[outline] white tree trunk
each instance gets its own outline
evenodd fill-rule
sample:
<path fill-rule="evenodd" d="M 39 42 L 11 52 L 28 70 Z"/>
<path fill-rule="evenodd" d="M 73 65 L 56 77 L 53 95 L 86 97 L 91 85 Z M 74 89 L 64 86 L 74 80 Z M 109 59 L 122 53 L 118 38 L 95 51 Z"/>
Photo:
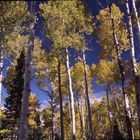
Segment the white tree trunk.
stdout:
<path fill-rule="evenodd" d="M 83 139 L 87 138 L 84 136 L 86 136 L 85 133 L 85 104 L 83 94 L 81 97 L 81 104 L 80 102 L 81 106 L 81 111 L 82 119 L 83 133 Z"/>
<path fill-rule="evenodd" d="M 114 40 L 114 43 L 116 51 L 118 64 L 119 69 L 121 77 L 121 85 L 123 96 L 124 106 L 125 114 L 126 128 L 127 126 L 128 139 L 131 139 L 132 140 L 133 138 L 132 126 L 131 119 L 130 106 L 127 93 L 126 94 L 125 79 L 124 70 L 121 57 L 120 47 L 116 32 L 115 33 L 115 28 L 114 19 L 112 14 L 111 7 L 108 9 L 110 10 L 110 14 L 112 26 L 112 32 Z"/>
<path fill-rule="evenodd" d="M 128 95 L 126 93 L 124 99 L 125 99 L 126 109 L 128 111 L 126 112 L 128 115 L 129 118 L 131 118 L 131 110 L 130 109 L 132 109 L 130 108 L 130 101 L 129 101 Z M 132 124 L 131 124 L 131 133 L 132 133 L 132 139 L 134 140 L 134 131 L 133 130 Z M 131 123 L 131 122 L 128 122 Z M 130 121 L 131 121 L 131 120 Z"/>
<path fill-rule="evenodd" d="M 109 94 L 109 88 L 110 88 L 108 84 L 106 86 L 106 95 L 107 105 L 107 109 L 108 115 L 110 126 L 110 130 L 111 134 L 110 137 L 111 139 L 112 131 L 112 120 L 111 113 L 112 115 L 110 107 Z"/>
<path fill-rule="evenodd" d="M 136 95 L 137 109 L 138 120 L 139 126 L 139 130 L 140 128 L 140 78 L 138 74 L 138 67 L 136 61 L 135 52 L 134 37 L 133 33 L 132 22 L 130 12 L 129 4 L 128 0 L 125 0 L 126 10 L 127 10 L 128 26 L 128 34 L 129 32 L 128 36 L 129 34 L 130 49 L 131 56 L 132 66 L 133 74 L 135 82 Z"/>
<path fill-rule="evenodd" d="M 2 110 L 2 82 L 3 76 L 2 72 L 3 66 L 3 54 L 2 50 L 3 46 L 1 46 L 0 51 L 0 110 Z M 0 120 L 0 127 L 1 125 L 1 118 Z"/>
<path fill-rule="evenodd" d="M 84 100 L 82 96 L 81 98 L 81 108 L 82 120 L 83 125 L 82 123 L 83 126 L 83 130 L 85 134 L 85 120 L 84 107 Z"/>
<path fill-rule="evenodd" d="M 86 129 L 85 131 L 86 125 L 85 120 L 86 122 L 86 117 L 84 116 L 87 116 L 87 109 L 85 96 L 85 92 L 83 91 L 81 95 L 81 105 L 82 119 L 84 131 L 84 138 L 86 136 L 85 133 Z M 85 86 L 85 84 L 83 80 L 82 82 L 82 90 L 84 90 Z M 84 80 L 84 76 L 83 74 L 83 78 Z"/>
<path fill-rule="evenodd" d="M 30 90 L 31 70 L 31 62 L 32 52 L 34 45 L 34 30 L 35 22 L 34 24 L 35 18 L 35 1 L 31 1 L 30 9 L 29 26 L 29 41 L 28 45 L 27 52 L 25 60 L 25 65 L 24 82 L 24 86 L 23 93 L 22 104 L 20 118 L 20 123 L 19 136 L 19 140 L 27 140 L 27 131 L 28 125 L 27 127 L 28 113 L 29 100 Z"/>
<path fill-rule="evenodd" d="M 71 112 L 72 126 L 72 140 L 75 140 L 76 139 L 76 135 L 75 122 L 75 115 L 74 100 L 74 95 L 72 87 L 72 81 L 71 76 L 69 63 L 69 59 L 68 48 L 66 48 L 66 60 L 67 70 L 69 83 L 70 97 L 71 108 Z"/>
<path fill-rule="evenodd" d="M 81 95 L 79 94 L 78 93 L 79 92 L 75 92 L 77 93 L 77 97 L 76 96 L 77 100 L 77 107 L 79 116 L 80 124 L 80 135 L 82 138 L 84 133 L 83 128 L 82 115 L 81 104 L 81 100 L 80 99 Z"/>
<path fill-rule="evenodd" d="M 2 80 L 3 76 L 2 72 L 3 66 L 3 60 L 4 56 L 3 58 L 2 46 L 0 49 L 0 110 L 2 106 Z"/>
<path fill-rule="evenodd" d="M 137 24 L 138 32 L 140 38 L 140 22 L 138 16 L 138 14 L 136 6 L 135 0 L 132 0 L 133 11 L 134 11 L 135 16 Z"/>

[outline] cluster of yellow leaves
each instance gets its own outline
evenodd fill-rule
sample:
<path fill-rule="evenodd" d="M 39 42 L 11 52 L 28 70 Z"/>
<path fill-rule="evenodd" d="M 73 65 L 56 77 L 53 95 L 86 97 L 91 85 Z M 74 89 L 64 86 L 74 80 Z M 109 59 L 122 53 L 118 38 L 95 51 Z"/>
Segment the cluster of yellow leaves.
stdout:
<path fill-rule="evenodd" d="M 33 107 L 34 107 L 38 105 L 38 103 L 37 98 L 35 94 L 31 93 L 30 97 L 29 98 L 29 102 L 32 108 Z"/>
<path fill-rule="evenodd" d="M 29 126 L 33 127 L 31 128 L 36 128 L 37 126 L 36 121 L 34 120 L 36 116 L 37 115 L 33 112 L 35 111 L 30 111 L 30 115 L 28 119 L 28 122 Z"/>
<path fill-rule="evenodd" d="M 6 53 L 11 55 L 15 58 L 18 58 L 20 53 L 22 53 L 20 52 L 24 50 L 26 51 L 27 46 L 28 48 L 28 36 L 20 35 L 19 32 L 12 32 L 12 33 L 6 36 L 5 39 L 5 49 Z"/>
<path fill-rule="evenodd" d="M 4 117 L 4 113 L 2 109 L 0 109 L 0 119 Z"/>
<path fill-rule="evenodd" d="M 17 27 L 13 32 L 5 36 L 5 42 L 4 44 L 5 50 L 4 50 L 6 54 L 9 54 L 15 58 L 15 59 L 18 58 L 20 53 L 24 50 L 26 54 L 26 51 L 28 46 L 28 42 L 29 36 L 27 35 L 21 35 L 19 30 L 21 29 L 19 29 L 17 32 Z M 41 40 L 39 38 L 35 38 L 34 45 L 36 54 L 38 50 L 36 49 L 39 48 L 41 45 Z"/>
<path fill-rule="evenodd" d="M 43 78 L 44 76 L 44 79 L 47 71 L 48 66 L 47 61 L 47 55 L 45 51 L 46 50 L 41 50 L 41 45 L 37 46 L 39 45 L 35 45 L 34 49 L 32 55 L 33 53 L 33 59 L 34 67 L 36 71 L 36 73 L 35 74 L 39 77 Z"/>
<path fill-rule="evenodd" d="M 74 84 L 78 86 L 78 85 L 81 86 L 83 81 L 84 81 L 84 66 L 83 62 L 77 62 L 71 69 L 71 73 Z M 89 79 L 87 80 L 90 80 L 91 74 L 90 68 L 87 64 L 86 67 L 87 71 L 87 75 Z"/>
<path fill-rule="evenodd" d="M 42 11 L 42 15 L 47 22 L 46 23 L 47 32 L 46 33 L 53 43 L 55 48 L 63 48 L 71 46 L 72 47 L 76 48 L 81 47 L 85 47 L 85 43 L 83 43 L 83 37 L 80 35 L 84 33 L 88 33 L 90 34 L 93 30 L 92 16 L 88 15 L 85 16 L 85 11 L 84 7 L 81 2 L 76 0 L 77 1 L 50 1 L 46 4 L 42 4 L 41 3 L 40 8 Z"/>
<path fill-rule="evenodd" d="M 25 1 L 1 1 L 0 4 L 0 31 L 4 32 L 8 32 L 10 31 L 12 26 L 16 24 L 19 24 L 22 19 L 22 22 L 25 18 L 25 15 L 28 16 L 28 12 L 26 11 L 28 11 L 27 4 Z"/>
<path fill-rule="evenodd" d="M 1 130 L 0 131 L 0 135 L 4 135 L 12 133 L 11 132 L 11 130 L 5 129 Z"/>
<path fill-rule="evenodd" d="M 33 53 L 33 58 L 34 68 L 36 72 L 36 74 L 35 72 L 37 78 L 44 80 L 47 78 L 53 79 L 54 76 L 55 78 L 57 71 L 57 61 L 58 61 L 56 57 L 50 54 L 46 54 L 48 53 L 44 50 L 39 47 L 41 46 L 35 46 Z"/>
<path fill-rule="evenodd" d="M 7 70 L 7 74 L 9 78 L 9 79 L 13 79 L 11 78 L 14 77 L 16 73 L 15 72 L 16 61 L 13 61 L 15 62 L 11 65 L 13 66 L 8 67 Z"/>
<path fill-rule="evenodd" d="M 95 73 L 97 74 L 95 74 L 97 77 L 97 81 L 100 83 L 105 84 L 109 84 L 110 82 L 110 84 L 117 81 L 119 78 L 118 68 L 116 63 L 114 61 L 100 60 L 100 61 L 99 65 L 95 68 Z"/>
<path fill-rule="evenodd" d="M 138 75 L 140 75 L 140 63 L 138 63 Z"/>
<path fill-rule="evenodd" d="M 37 123 L 36 120 L 35 120 L 38 113 L 38 109 L 39 105 L 37 98 L 35 94 L 31 94 L 29 98 L 29 105 L 30 103 L 29 108 L 29 112 L 30 110 L 29 115 L 28 122 L 29 126 L 33 127 L 31 128 L 36 128 L 37 127 Z"/>
<path fill-rule="evenodd" d="M 100 45 L 103 47 L 103 52 L 101 56 L 103 58 L 112 57 L 113 59 L 116 55 L 115 45 L 113 36 L 113 32 L 111 18 L 110 13 L 108 8 L 101 10 L 98 16 L 97 15 L 97 19 L 99 23 L 99 25 L 97 27 L 97 37 L 98 35 Z M 120 11 L 119 7 L 118 7 L 114 4 L 112 4 L 111 9 L 114 21 L 114 29 L 118 39 L 120 48 L 121 51 L 125 51 L 128 50 L 129 46 L 129 41 L 127 37 L 127 30 L 125 25 L 123 21 L 123 18 L 124 14 Z"/>

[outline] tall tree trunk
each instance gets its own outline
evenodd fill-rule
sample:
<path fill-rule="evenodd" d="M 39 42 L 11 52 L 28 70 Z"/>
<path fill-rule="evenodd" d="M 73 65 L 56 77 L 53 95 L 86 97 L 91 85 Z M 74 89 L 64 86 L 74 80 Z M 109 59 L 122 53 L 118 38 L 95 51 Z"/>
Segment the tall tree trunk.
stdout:
<path fill-rule="evenodd" d="M 84 131 L 84 139 L 86 136 L 86 126 L 87 126 L 85 122 L 86 122 L 86 117 L 84 116 L 87 116 L 87 107 L 85 95 L 84 89 L 85 87 L 85 83 L 83 79 L 82 84 L 82 89 L 81 102 L 81 107 L 82 115 L 82 119 Z M 83 74 L 83 78 L 84 80 L 84 76 Z"/>
<path fill-rule="evenodd" d="M 85 119 L 84 108 L 85 104 L 84 106 L 84 100 L 82 96 L 81 97 L 81 108 L 82 120 L 83 132 L 83 137 L 85 140 Z"/>
<path fill-rule="evenodd" d="M 0 48 L 0 107 L 2 106 L 2 77 L 4 76 L 2 75 L 2 69 L 3 69 L 3 52 L 2 52 L 2 49 Z M 0 108 L 1 109 L 1 108 Z"/>
<path fill-rule="evenodd" d="M 139 39 L 140 39 L 140 23 L 137 10 L 135 1 L 137 0 L 132 0 L 132 5 L 135 16 L 137 24 L 138 31 Z M 139 40 L 139 41 L 140 41 L 140 40 Z"/>
<path fill-rule="evenodd" d="M 88 123 L 89 127 L 88 125 L 89 129 L 88 139 L 91 140 L 93 139 L 93 134 L 92 125 L 92 121 L 91 110 L 89 96 L 88 88 L 87 73 L 86 64 L 86 60 L 84 50 L 83 52 L 83 56 L 84 70 L 84 74 L 85 88 L 85 92 L 87 105 L 88 115 Z"/>
<path fill-rule="evenodd" d="M 112 136 L 112 126 L 111 113 L 110 105 L 109 98 L 109 85 L 107 83 L 106 88 L 106 92 L 107 106 L 108 115 L 110 126 L 110 130 Z"/>
<path fill-rule="evenodd" d="M 74 95 L 72 87 L 72 80 L 70 71 L 69 60 L 68 48 L 66 48 L 66 62 L 67 68 L 68 78 L 69 84 L 70 96 L 71 114 L 72 128 L 71 127 L 72 131 L 72 140 L 75 140 L 76 139 L 76 135 L 75 122 L 75 115 L 74 100 Z"/>
<path fill-rule="evenodd" d="M 122 63 L 121 56 L 120 48 L 117 36 L 115 32 L 115 28 L 113 14 L 112 16 L 111 6 L 109 7 L 111 19 L 112 25 L 112 29 L 114 41 L 116 51 L 117 55 L 117 59 L 120 72 L 121 78 L 121 82 L 123 97 L 124 103 L 125 117 L 127 129 L 128 137 L 129 140 L 132 140 L 133 138 L 132 128 L 131 119 L 130 106 L 127 94 L 126 93 L 125 82 L 125 78 L 124 71 Z"/>
<path fill-rule="evenodd" d="M 63 117 L 63 102 L 62 97 L 61 84 L 61 64 L 59 59 L 58 61 L 58 80 L 59 88 L 58 86 L 59 90 L 59 95 L 60 109 L 60 121 L 61 135 L 61 140 L 64 140 L 64 130 Z"/>
<path fill-rule="evenodd" d="M 31 70 L 31 62 L 32 52 L 34 45 L 34 30 L 35 22 L 34 24 L 35 18 L 35 1 L 31 1 L 30 9 L 29 26 L 29 41 L 28 45 L 27 52 L 25 60 L 25 66 L 24 81 L 24 85 L 23 94 L 22 103 L 20 119 L 20 123 L 19 136 L 19 140 L 27 140 L 27 126 L 28 112 L 29 100 L 30 90 Z"/>
<path fill-rule="evenodd" d="M 52 140 L 55 140 L 55 113 L 54 115 L 55 109 L 54 96 L 54 94 L 52 90 L 52 95 L 51 100 L 52 104 L 51 102 L 52 114 Z"/>
<path fill-rule="evenodd" d="M 3 74 L 2 76 L 3 63 L 3 58 L 4 60 L 3 55 L 3 50 L 2 52 L 3 48 L 2 50 L 3 46 L 1 44 L 0 48 L 1 46 L 0 51 L 0 110 L 2 110 L 2 82 Z M 0 128 L 1 126 L 1 118 L 0 120 Z"/>
<path fill-rule="evenodd" d="M 132 63 L 132 67 L 135 83 L 136 94 L 137 110 L 138 120 L 139 126 L 139 130 L 140 128 L 140 78 L 138 74 L 138 67 L 136 61 L 135 53 L 134 38 L 132 26 L 132 22 L 130 13 L 129 4 L 128 0 L 125 0 L 126 9 L 127 11 L 128 25 L 128 29 L 129 37 L 130 47 L 131 59 Z"/>

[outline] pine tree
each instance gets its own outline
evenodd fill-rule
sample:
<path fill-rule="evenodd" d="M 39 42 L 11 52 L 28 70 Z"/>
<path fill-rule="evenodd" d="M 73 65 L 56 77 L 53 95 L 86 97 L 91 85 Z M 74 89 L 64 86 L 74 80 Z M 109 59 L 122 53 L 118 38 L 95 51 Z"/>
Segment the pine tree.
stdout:
<path fill-rule="evenodd" d="M 18 59 L 17 58 L 17 62 L 16 66 L 11 66 L 9 69 L 8 74 L 4 81 L 4 86 L 7 90 L 8 95 L 6 99 L 5 100 L 5 110 L 6 120 L 5 127 L 10 130 L 11 130 L 13 134 L 13 136 L 15 132 L 13 131 L 17 130 L 18 130 L 19 126 L 19 119 L 20 115 L 22 94 L 24 81 L 23 77 L 25 64 L 24 57 L 25 59 L 24 51 L 22 51 Z"/>

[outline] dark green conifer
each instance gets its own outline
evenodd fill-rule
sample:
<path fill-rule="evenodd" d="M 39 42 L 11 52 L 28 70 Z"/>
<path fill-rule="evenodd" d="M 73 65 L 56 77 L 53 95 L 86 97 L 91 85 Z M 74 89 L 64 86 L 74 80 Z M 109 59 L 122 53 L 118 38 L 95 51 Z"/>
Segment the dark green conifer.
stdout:
<path fill-rule="evenodd" d="M 17 58 L 17 62 L 16 66 L 11 66 L 11 72 L 10 70 L 8 74 L 7 72 L 7 75 L 4 80 L 4 86 L 7 91 L 8 96 L 5 99 L 5 106 L 4 104 L 5 110 L 5 115 L 6 121 L 4 121 L 4 125 L 6 129 L 11 130 L 13 136 L 15 132 L 16 134 L 19 128 L 19 121 L 21 108 L 22 96 L 23 87 L 24 83 L 24 79 L 23 77 L 24 73 L 25 61 L 25 57 L 24 50 L 23 50 L 20 55 L 18 59 Z"/>

